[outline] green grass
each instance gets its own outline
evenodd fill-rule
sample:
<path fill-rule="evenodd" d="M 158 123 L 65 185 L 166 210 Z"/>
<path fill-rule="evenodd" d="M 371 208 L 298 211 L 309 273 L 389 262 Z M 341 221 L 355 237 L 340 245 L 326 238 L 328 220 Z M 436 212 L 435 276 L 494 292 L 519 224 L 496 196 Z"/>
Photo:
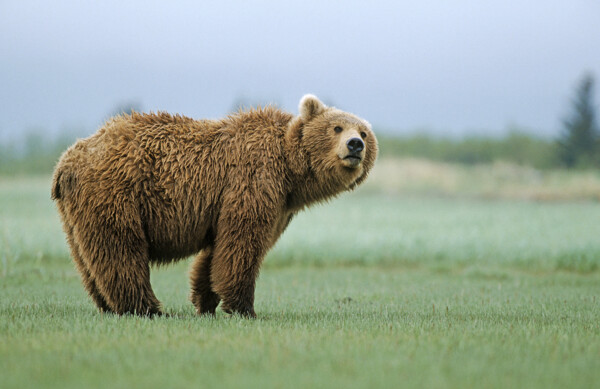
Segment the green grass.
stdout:
<path fill-rule="evenodd" d="M 49 199 L 49 178 L 0 179 L 0 388 L 79 387 L 413 387 L 466 388 L 473 387 L 582 388 L 595 387 L 600 380 L 600 204 L 592 202 L 547 203 L 383 196 L 366 192 L 352 193 L 298 216 L 266 260 L 257 288 L 256 305 L 258 320 L 247 320 L 218 313 L 215 318 L 197 318 L 188 297 L 187 262 L 153 271 L 153 286 L 170 317 L 149 319 L 98 314 L 86 295 L 70 260 L 55 210 Z"/>

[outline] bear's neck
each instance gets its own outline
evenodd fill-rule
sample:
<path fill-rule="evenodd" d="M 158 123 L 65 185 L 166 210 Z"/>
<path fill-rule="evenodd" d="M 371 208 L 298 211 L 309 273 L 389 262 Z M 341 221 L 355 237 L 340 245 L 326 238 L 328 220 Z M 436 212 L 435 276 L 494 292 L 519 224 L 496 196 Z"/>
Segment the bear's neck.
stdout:
<path fill-rule="evenodd" d="M 341 193 L 350 189 L 341 182 L 333 180 L 320 178 L 313 171 L 309 170 L 304 175 L 294 177 L 292 180 L 291 190 L 288 194 L 286 201 L 288 211 L 296 212 L 313 204 L 327 201 L 335 197 Z"/>

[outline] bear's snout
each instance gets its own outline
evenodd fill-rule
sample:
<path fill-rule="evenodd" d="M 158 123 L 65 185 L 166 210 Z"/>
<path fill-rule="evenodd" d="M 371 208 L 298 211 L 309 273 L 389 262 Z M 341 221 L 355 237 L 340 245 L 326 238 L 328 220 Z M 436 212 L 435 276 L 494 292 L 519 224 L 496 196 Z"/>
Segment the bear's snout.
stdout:
<path fill-rule="evenodd" d="M 361 164 L 363 157 L 363 151 L 365 148 L 365 144 L 360 138 L 356 137 L 352 137 L 345 142 L 347 151 L 341 151 L 339 155 L 342 159 L 345 166 L 352 168 L 357 168 Z"/>
<path fill-rule="evenodd" d="M 364 142 L 359 138 L 350 138 L 346 143 L 348 149 L 351 154 L 357 154 L 361 152 L 364 148 Z"/>

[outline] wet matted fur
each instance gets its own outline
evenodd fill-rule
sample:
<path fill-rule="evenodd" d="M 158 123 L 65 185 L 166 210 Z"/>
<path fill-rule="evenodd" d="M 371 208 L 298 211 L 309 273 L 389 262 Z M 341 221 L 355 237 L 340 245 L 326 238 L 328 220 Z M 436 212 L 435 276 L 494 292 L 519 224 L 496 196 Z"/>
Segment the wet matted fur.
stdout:
<path fill-rule="evenodd" d="M 376 159 L 377 142 L 369 124 L 356 116 L 325 105 L 314 96 L 306 94 L 300 102 L 298 117 L 270 106 L 233 114 L 222 120 L 197 120 L 167 113 L 122 115 L 111 119 L 94 135 L 78 141 L 63 154 L 55 169 L 51 195 L 56 202 L 74 261 L 87 291 L 102 311 L 145 315 L 160 314 L 161 306 L 150 285 L 150 265 L 167 263 L 196 254 L 191 270 L 191 299 L 199 314 L 213 313 L 221 301 L 223 310 L 253 317 L 255 283 L 263 257 L 277 240 L 295 214 L 310 204 L 328 199 L 361 183 L 366 178 Z"/>

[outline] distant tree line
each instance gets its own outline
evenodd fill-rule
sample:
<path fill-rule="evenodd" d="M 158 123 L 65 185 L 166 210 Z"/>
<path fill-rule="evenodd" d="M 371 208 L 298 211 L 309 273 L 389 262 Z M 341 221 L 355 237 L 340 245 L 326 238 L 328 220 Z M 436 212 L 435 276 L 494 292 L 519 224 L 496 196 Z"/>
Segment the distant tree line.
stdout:
<path fill-rule="evenodd" d="M 507 161 L 522 165 L 527 165 L 543 169 L 558 167 L 560 163 L 556 153 L 556 147 L 553 140 L 539 137 L 520 131 L 516 130 L 501 138 L 495 138 L 480 136 L 471 136 L 460 138 L 445 138 L 428 135 L 414 135 L 406 137 L 399 137 L 378 135 L 381 157 L 414 157 L 454 163 L 469 164 L 491 163 L 495 161 Z"/>
<path fill-rule="evenodd" d="M 28 133 L 21 139 L 11 140 L 7 140 L 0 143 L 0 175 L 48 174 L 53 171 L 54 166 L 61 154 L 75 141 L 76 137 L 72 135 L 63 134 L 59 136 L 51 137 L 37 131 L 33 131 Z"/>
<path fill-rule="evenodd" d="M 459 139 L 441 138 L 428 135 L 416 135 L 399 137 L 379 133 L 378 137 L 381 157 L 414 157 L 446 162 L 469 164 L 489 163 L 500 160 L 545 169 L 564 166 L 557 152 L 556 141 L 537 137 L 523 132 L 513 132 L 502 138 L 491 138 L 472 136 Z M 73 134 L 51 137 L 35 132 L 27 135 L 24 139 L 4 142 L 0 143 L 0 175 L 44 174 L 51 173 L 59 157 L 77 138 Z"/>
<path fill-rule="evenodd" d="M 394 136 L 377 133 L 382 157 L 414 157 L 454 163 L 471 164 L 489 163 L 501 160 L 543 169 L 558 168 L 600 168 L 600 133 L 597 122 L 594 101 L 594 79 L 592 75 L 586 75 L 577 86 L 570 110 L 563 122 L 563 129 L 557 140 L 547 139 L 516 130 L 501 138 L 494 138 L 479 136 L 468 136 L 460 139 L 450 138 L 442 138 L 428 135 Z M 75 141 L 76 136 L 82 136 L 90 132 L 80 129 L 54 137 L 47 136 L 41 131 L 30 132 L 20 139 L 0 142 L 0 175 L 43 174 L 50 173 L 62 152 Z M 112 113 L 130 112 L 132 108 L 141 112 L 141 103 L 121 103 Z M 238 100 L 236 107 L 247 105 Z"/>
<path fill-rule="evenodd" d="M 441 161 L 469 164 L 486 163 L 501 160 L 543 169 L 563 167 L 570 168 L 600 168 L 600 133 L 596 117 L 596 107 L 594 103 L 594 78 L 590 73 L 582 78 L 576 89 L 569 113 L 562 123 L 562 130 L 557 140 L 545 139 L 517 130 L 500 139 L 478 136 L 471 136 L 459 139 L 442 138 L 425 135 L 416 135 L 402 138 L 379 136 L 382 156 L 408 156 L 426 158 Z"/>

